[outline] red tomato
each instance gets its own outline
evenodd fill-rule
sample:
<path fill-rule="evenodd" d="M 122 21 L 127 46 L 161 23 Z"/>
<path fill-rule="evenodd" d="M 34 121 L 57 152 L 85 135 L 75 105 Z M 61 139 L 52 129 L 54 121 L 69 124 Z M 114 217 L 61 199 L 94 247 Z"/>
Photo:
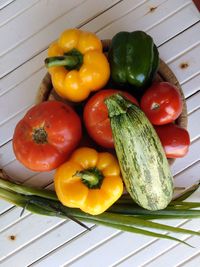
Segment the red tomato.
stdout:
<path fill-rule="evenodd" d="M 137 101 L 133 96 L 126 92 L 119 91 L 119 90 L 108 89 L 106 90 L 102 90 L 97 93 L 91 97 L 85 106 L 83 116 L 85 125 L 88 132 L 91 137 L 95 142 L 104 147 L 109 148 L 113 148 L 114 146 L 111 127 L 110 125 L 110 121 L 108 115 L 108 111 L 106 106 L 104 102 L 105 98 L 110 96 L 114 94 L 115 93 L 120 93 L 129 99 L 129 100 L 138 105 Z"/>
<path fill-rule="evenodd" d="M 189 147 L 190 143 L 190 139 L 188 131 L 182 128 L 177 125 L 170 123 L 172 124 L 168 124 L 160 126 L 155 126 L 155 129 L 160 139 L 165 152 L 167 158 L 178 158 L 183 157 L 187 154 Z"/>
<path fill-rule="evenodd" d="M 17 125 L 14 132 L 13 141 L 13 148 L 17 159 L 26 167 L 34 171 L 48 171 L 56 168 L 65 161 L 71 152 L 79 143 L 81 136 L 81 123 L 79 117 L 71 107 L 63 103 L 56 101 L 47 101 L 49 102 L 44 102 L 31 108 Z"/>
<path fill-rule="evenodd" d="M 142 97 L 140 105 L 141 105 L 141 108 L 144 112 L 153 125 L 161 125 L 166 124 L 172 122 L 178 118 L 182 111 L 182 101 L 181 96 L 177 88 L 173 85 L 167 82 L 161 82 L 159 83 L 155 83 L 148 89 L 147 90 Z"/>

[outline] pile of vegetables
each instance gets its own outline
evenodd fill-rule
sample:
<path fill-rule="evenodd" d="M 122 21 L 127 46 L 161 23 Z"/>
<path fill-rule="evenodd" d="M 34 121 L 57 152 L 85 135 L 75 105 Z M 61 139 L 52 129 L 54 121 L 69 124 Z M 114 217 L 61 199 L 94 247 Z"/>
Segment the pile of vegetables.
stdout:
<path fill-rule="evenodd" d="M 50 45 L 45 63 L 49 71 L 54 89 L 63 101 L 49 101 L 36 105 L 30 109 L 17 125 L 13 137 L 13 149 L 17 159 L 26 167 L 33 171 L 44 171 L 55 170 L 54 180 L 55 192 L 31 188 L 4 180 L 3 173 L 0 180 L 0 197 L 7 200 L 32 212 L 46 215 L 72 219 L 86 227 L 81 221 L 97 223 L 123 230 L 152 236 L 178 240 L 173 237 L 147 230 L 144 228 L 153 228 L 176 232 L 200 235 L 199 233 L 150 221 L 156 219 L 194 218 L 199 216 L 200 212 L 192 209 L 200 206 L 198 203 L 187 203 L 180 199 L 173 201 L 173 179 L 167 159 L 186 156 L 190 143 L 190 139 L 187 130 L 180 128 L 175 122 L 182 112 L 183 103 L 178 89 L 173 85 L 166 82 L 154 82 L 159 63 L 159 56 L 157 48 L 151 37 L 142 31 L 117 33 L 113 38 L 107 57 L 103 52 L 102 42 L 93 34 L 76 29 L 70 29 L 61 34 L 58 40 Z M 123 194 L 124 188 L 129 194 Z"/>

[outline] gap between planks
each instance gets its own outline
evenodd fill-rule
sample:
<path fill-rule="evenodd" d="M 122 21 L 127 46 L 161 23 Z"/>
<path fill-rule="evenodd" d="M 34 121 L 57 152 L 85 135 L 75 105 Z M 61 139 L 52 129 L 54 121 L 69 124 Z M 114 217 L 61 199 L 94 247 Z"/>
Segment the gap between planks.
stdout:
<path fill-rule="evenodd" d="M 0 2 L 1 6 L 0 4 L 0 10 L 1 10 L 12 4 L 14 1 L 17 1 L 15 0 L 1 0 L 1 4 Z"/>
<path fill-rule="evenodd" d="M 20 64 L 15 67 L 15 68 L 10 71 L 9 71 L 6 73 L 4 74 L 6 75 L 12 72 L 12 71 L 17 69 L 17 67 L 22 65 L 23 63 Z M 43 51 L 45 50 L 43 50 L 39 49 L 41 50 L 37 53 L 38 54 L 34 53 L 34 56 L 37 55 Z M 191 2 L 187 2 L 188 7 L 190 4 L 191 6 Z M 88 22 L 85 24 L 83 25 L 86 25 L 88 24 Z M 118 21 L 120 18 L 121 17 L 118 17 Z M 33 56 L 29 58 L 30 60 Z M 25 61 L 23 62 L 25 62 L 29 61 L 27 60 Z M 102 14 L 106 12 L 104 10 L 104 12 Z M 177 8 L 180 9 L 180 8 L 181 7 Z M 109 7 L 108 11 L 110 9 Z M 174 14 L 172 13 L 171 13 L 172 15 Z M 168 1 L 163 1 L 166 2 Z M 98 32 L 97 30 L 96 32 Z M 79 29 L 79 26 L 78 27 Z"/>
<path fill-rule="evenodd" d="M 19 8 L 21 9 L 17 10 L 17 12 L 15 11 L 13 15 L 11 15 L 11 11 L 10 10 L 10 14 L 8 13 L 9 15 L 7 15 L 7 19 L 4 18 L 4 21 L 1 16 L 2 23 L 0 24 L 0 28 L 5 25 L 18 16 L 23 14 L 23 13 L 27 11 L 39 2 L 41 0 L 33 0 L 32 4 L 31 1 L 24 0 L 25 3 L 28 3 L 28 6 L 24 7 L 24 9 L 21 7 Z M 13 3 L 7 7 L 7 8 L 11 7 L 9 8 L 15 9 L 16 7 L 14 6 L 18 5 L 19 7 L 19 1 L 14 0 L 14 3 Z M 22 6 L 21 4 L 22 0 L 20 1 L 20 5 Z M 0 12 L 5 12 L 1 10 Z"/>

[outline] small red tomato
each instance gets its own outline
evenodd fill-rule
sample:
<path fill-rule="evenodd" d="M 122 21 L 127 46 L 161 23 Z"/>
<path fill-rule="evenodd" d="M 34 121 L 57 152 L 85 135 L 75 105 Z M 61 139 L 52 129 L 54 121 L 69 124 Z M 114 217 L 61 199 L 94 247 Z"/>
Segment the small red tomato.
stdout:
<path fill-rule="evenodd" d="M 175 124 L 170 123 L 165 125 L 159 126 L 155 126 L 155 129 L 159 137 L 165 152 L 167 158 L 178 158 L 183 157 L 187 154 L 189 147 L 190 143 L 190 139 L 188 131 L 182 128 Z"/>
<path fill-rule="evenodd" d="M 56 101 L 48 101 L 34 106 L 29 110 L 21 121 L 19 121 L 15 129 L 13 139 L 13 148 L 16 158 L 26 167 L 34 171 L 49 171 L 56 168 L 66 160 L 69 155 L 79 143 L 81 136 L 81 123 L 79 117 L 71 107 L 63 103 Z"/>
<path fill-rule="evenodd" d="M 90 136 L 95 142 L 101 146 L 108 148 L 114 148 L 114 144 L 113 140 L 111 127 L 110 124 L 110 120 L 108 116 L 108 111 L 106 106 L 104 102 L 105 98 L 110 96 L 116 93 L 120 93 L 134 103 L 138 105 L 138 103 L 136 99 L 131 95 L 129 93 L 117 90 L 109 89 L 105 89 L 107 90 L 102 90 L 97 93 L 91 97 L 84 107 L 84 111 L 83 116 L 85 125 L 88 132 Z"/>
<path fill-rule="evenodd" d="M 182 101 L 181 96 L 177 88 L 173 85 L 167 82 L 161 82 L 159 83 L 155 83 L 148 89 L 147 90 L 142 97 L 140 105 L 142 109 L 152 124 L 157 125 L 161 125 L 166 124 L 172 122 L 178 118 L 182 111 Z"/>

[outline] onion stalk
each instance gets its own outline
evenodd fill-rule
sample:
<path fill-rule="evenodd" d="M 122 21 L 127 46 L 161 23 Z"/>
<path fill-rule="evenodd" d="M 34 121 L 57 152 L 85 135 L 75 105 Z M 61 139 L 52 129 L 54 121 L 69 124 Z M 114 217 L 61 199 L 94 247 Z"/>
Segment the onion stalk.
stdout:
<path fill-rule="evenodd" d="M 185 202 L 179 199 L 172 201 L 166 209 L 155 211 L 149 211 L 142 208 L 132 201 L 127 196 L 123 197 L 104 213 L 95 216 L 87 214 L 76 208 L 69 208 L 62 205 L 57 198 L 55 192 L 43 189 L 38 189 L 31 187 L 17 184 L 13 182 L 0 178 L 0 198 L 1 198 L 23 208 L 33 213 L 49 216 L 53 216 L 71 219 L 89 230 L 89 229 L 83 222 L 93 223 L 115 228 L 124 231 L 160 238 L 168 239 L 180 242 L 188 245 L 187 243 L 177 238 L 151 230 L 149 229 L 164 230 L 171 233 L 174 233 L 172 232 L 184 234 L 196 235 L 200 236 L 200 233 L 187 229 L 165 225 L 151 220 L 156 219 L 167 219 L 200 218 L 200 210 L 193 210 L 193 208 L 200 207 L 200 203 L 194 202 Z M 196 187 L 193 191 L 199 187 L 197 185 Z M 184 195 L 180 197 L 183 199 Z"/>

